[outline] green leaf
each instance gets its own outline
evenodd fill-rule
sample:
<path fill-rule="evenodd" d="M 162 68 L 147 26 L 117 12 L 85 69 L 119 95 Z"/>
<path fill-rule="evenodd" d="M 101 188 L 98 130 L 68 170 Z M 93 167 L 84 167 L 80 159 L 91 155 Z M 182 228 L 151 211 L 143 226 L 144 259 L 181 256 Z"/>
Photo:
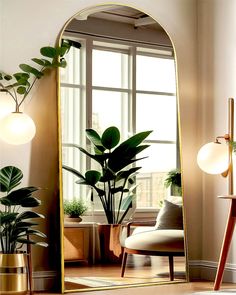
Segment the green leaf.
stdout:
<path fill-rule="evenodd" d="M 39 65 L 44 66 L 45 66 L 45 61 L 42 59 L 36 58 L 32 58 L 32 62 L 33 61 Z"/>
<path fill-rule="evenodd" d="M 64 56 L 70 47 L 69 48 L 65 46 L 60 46 L 62 47 L 57 47 L 56 49 L 57 55 L 62 57 L 63 56 Z"/>
<path fill-rule="evenodd" d="M 40 52 L 43 56 L 51 58 L 55 58 L 57 55 L 57 50 L 53 47 L 47 46 L 49 47 L 42 47 L 40 50 Z"/>
<path fill-rule="evenodd" d="M 22 200 L 20 205 L 23 207 L 36 207 L 40 205 L 41 203 L 41 201 L 34 197 L 28 197 L 30 198 L 26 198 Z"/>
<path fill-rule="evenodd" d="M 99 150 L 102 152 L 106 151 L 105 150 L 105 148 L 102 144 L 100 136 L 95 130 L 91 129 L 86 129 L 86 135 L 87 137 L 97 148 Z"/>
<path fill-rule="evenodd" d="M 25 234 L 23 233 L 22 233 L 19 235 L 17 236 L 21 236 L 22 238 L 22 236 L 33 235 L 41 237 L 46 238 L 46 235 L 40 231 L 35 229 L 28 229 Z"/>
<path fill-rule="evenodd" d="M 65 59 L 61 59 L 59 62 L 56 60 L 55 60 L 51 63 L 51 67 L 57 68 L 60 67 L 65 68 L 67 65 L 67 63 Z"/>
<path fill-rule="evenodd" d="M 17 88 L 17 93 L 21 95 L 26 93 L 26 88 L 22 86 L 21 86 Z"/>
<path fill-rule="evenodd" d="M 122 202 L 121 206 L 121 210 L 125 210 L 130 207 L 131 203 L 132 203 L 133 197 L 135 195 L 129 195 L 123 199 Z"/>
<path fill-rule="evenodd" d="M 110 150 L 116 146 L 119 143 L 120 139 L 120 133 L 118 128 L 113 126 L 108 128 L 103 132 L 101 140 L 102 144 L 105 148 Z"/>
<path fill-rule="evenodd" d="M 4 79 L 8 81 L 10 81 L 12 78 L 12 76 L 7 74 L 7 75 L 4 76 Z"/>
<path fill-rule="evenodd" d="M 93 186 L 99 181 L 101 177 L 101 173 L 95 170 L 90 170 L 86 172 L 85 175 L 86 182 L 90 185 Z"/>
<path fill-rule="evenodd" d="M 138 170 L 142 168 L 140 167 L 135 167 L 131 168 L 128 170 L 118 172 L 117 175 L 116 181 L 118 181 L 122 179 L 127 179 L 132 175 L 138 171 Z"/>
<path fill-rule="evenodd" d="M 136 147 L 144 141 L 152 131 L 143 131 L 145 132 L 141 132 L 136 134 L 125 141 L 120 145 L 123 147 Z"/>
<path fill-rule="evenodd" d="M 25 204 L 28 202 L 24 199 L 30 198 L 33 192 L 34 192 L 40 189 L 36 187 L 26 187 L 16 190 L 12 191 L 11 193 L 6 196 L 6 197 L 11 203 L 11 205 L 20 205 Z M 34 202 L 31 199 L 32 203 Z M 35 205 L 35 202 L 34 203 Z"/>
<path fill-rule="evenodd" d="M 75 169 L 71 167 L 64 165 L 63 164 L 62 168 L 72 173 L 78 177 L 86 181 L 85 177 L 78 171 Z"/>
<path fill-rule="evenodd" d="M 5 224 L 5 223 L 9 223 L 15 220 L 18 214 L 19 213 L 12 213 L 0 212 L 0 224 L 1 226 Z"/>
<path fill-rule="evenodd" d="M 43 73 L 38 70 L 37 69 L 26 64 L 20 64 L 19 66 L 21 70 L 23 70 L 25 72 L 30 73 L 37 77 L 39 80 L 43 75 Z"/>
<path fill-rule="evenodd" d="M 96 161 L 101 165 L 103 165 L 104 161 L 109 157 L 109 154 L 94 154 L 96 155 L 91 154 L 84 149 L 80 147 L 79 146 L 79 150 L 83 153 L 90 157 L 90 158 L 95 160 Z"/>
<path fill-rule="evenodd" d="M 31 211 L 25 211 L 21 213 L 17 216 L 17 220 L 21 221 L 25 219 L 38 218 L 43 218 L 45 217 L 41 214 Z"/>
<path fill-rule="evenodd" d="M 40 59 L 43 61 L 44 61 L 45 68 L 46 67 L 50 67 L 51 66 L 51 62 L 49 60 L 45 59 Z"/>
<path fill-rule="evenodd" d="M 44 247 L 48 247 L 48 244 L 44 242 L 37 242 L 33 240 L 24 238 L 18 238 L 15 240 L 19 243 L 26 244 L 30 244 Z"/>
<path fill-rule="evenodd" d="M 0 170 L 0 191 L 3 192 L 8 192 L 12 190 L 12 189 L 20 184 L 20 180 L 23 178 L 23 174 L 21 170 L 19 168 L 12 166 L 6 166 Z"/>

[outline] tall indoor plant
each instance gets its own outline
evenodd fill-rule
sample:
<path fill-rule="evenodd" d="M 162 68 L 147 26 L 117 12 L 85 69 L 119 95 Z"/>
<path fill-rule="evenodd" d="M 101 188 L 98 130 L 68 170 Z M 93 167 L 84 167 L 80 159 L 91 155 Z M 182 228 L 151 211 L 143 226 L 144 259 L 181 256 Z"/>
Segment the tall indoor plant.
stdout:
<path fill-rule="evenodd" d="M 32 195 L 32 194 L 38 190 L 39 188 L 31 186 L 14 189 L 20 184 L 23 177 L 22 171 L 18 168 L 13 166 L 6 166 L 0 170 L 0 192 L 4 194 L 0 199 L 0 250 L 1 248 L 0 258 L 1 266 L 3 270 L 0 274 L 0 293 L 10 292 L 14 292 L 14 294 L 27 292 L 27 275 L 18 271 L 22 268 L 26 268 L 24 254 L 22 251 L 25 244 L 32 244 L 46 247 L 47 243 L 41 241 L 37 241 L 31 238 L 35 236 L 43 238 L 47 236 L 36 228 L 38 224 L 33 220 L 41 218 L 44 218 L 44 216 L 29 209 L 24 208 L 34 208 L 40 205 L 41 201 Z M 8 270 L 10 265 L 11 271 Z"/>
<path fill-rule="evenodd" d="M 132 205 L 132 201 L 135 195 L 135 176 L 141 167 L 134 167 L 134 163 L 144 158 L 136 158 L 137 155 L 149 146 L 142 143 L 152 131 L 147 131 L 141 132 L 120 143 L 120 132 L 117 127 L 111 126 L 105 130 L 101 136 L 94 129 L 86 129 L 86 133 L 91 145 L 87 150 L 75 144 L 64 144 L 64 146 L 73 147 L 77 148 L 90 159 L 98 164 L 99 170 L 88 170 L 84 175 L 74 168 L 63 165 L 63 168 L 75 174 L 80 179 L 75 183 L 86 185 L 91 188 L 91 195 L 93 200 L 94 192 L 99 198 L 102 204 L 108 224 L 100 224 L 98 227 L 100 237 L 101 257 L 101 261 L 105 263 L 116 262 L 120 263 L 122 251 L 119 240 L 120 232 L 120 226 Z M 90 152 L 92 146 L 94 152 Z"/>
<path fill-rule="evenodd" d="M 99 170 L 88 170 L 84 175 L 75 169 L 64 165 L 63 168 L 75 174 L 80 179 L 75 183 L 87 185 L 92 189 L 92 196 L 95 191 L 100 199 L 107 219 L 108 224 L 121 224 L 131 206 L 134 193 L 136 187 L 134 178 L 138 171 L 142 167 L 133 167 L 132 164 L 144 158 L 135 158 L 138 154 L 149 146 L 145 144 L 142 144 L 145 139 L 152 131 L 148 131 L 140 132 L 119 144 L 120 140 L 120 132 L 117 127 L 111 126 L 105 130 L 101 136 L 94 129 L 86 129 L 86 134 L 94 150 L 94 154 L 90 152 L 91 147 L 87 150 L 75 144 L 67 144 L 64 146 L 70 146 L 78 148 L 81 152 L 91 159 L 99 164 L 100 168 Z"/>

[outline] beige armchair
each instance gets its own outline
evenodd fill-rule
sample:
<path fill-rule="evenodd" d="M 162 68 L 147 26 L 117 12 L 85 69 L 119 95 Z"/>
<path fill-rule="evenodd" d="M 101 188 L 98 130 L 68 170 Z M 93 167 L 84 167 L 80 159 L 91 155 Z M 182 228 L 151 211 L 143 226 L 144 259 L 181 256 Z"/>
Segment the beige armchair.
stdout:
<path fill-rule="evenodd" d="M 126 263 L 128 254 L 135 254 L 157 256 L 169 256 L 169 268 L 170 280 L 173 281 L 174 279 L 174 261 L 173 257 L 178 256 L 185 256 L 184 245 L 184 234 L 183 227 L 182 206 L 180 205 L 174 204 L 165 200 L 164 204 L 159 213 L 157 218 L 156 223 L 129 222 L 127 225 L 127 238 L 123 239 L 121 243 L 123 247 L 123 255 L 121 271 L 121 275 L 123 278 L 125 271 Z M 132 235 L 130 235 L 131 231 L 131 226 L 139 226 L 139 231 L 134 231 Z M 144 231 L 140 230 L 140 226 L 148 226 Z M 155 225 L 151 227 L 151 225 Z"/>

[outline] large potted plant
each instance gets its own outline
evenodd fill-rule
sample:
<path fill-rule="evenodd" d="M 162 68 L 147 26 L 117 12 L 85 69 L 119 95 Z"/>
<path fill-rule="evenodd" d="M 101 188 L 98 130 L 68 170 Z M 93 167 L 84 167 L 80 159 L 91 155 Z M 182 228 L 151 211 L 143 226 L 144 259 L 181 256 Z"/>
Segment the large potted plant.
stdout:
<path fill-rule="evenodd" d="M 109 226 L 100 226 L 101 237 L 100 235 L 102 247 L 107 247 L 104 252 L 106 257 L 109 257 L 108 248 L 111 249 L 111 244 L 115 245 L 113 251 L 119 256 L 117 253 L 121 253 L 121 249 L 118 242 L 119 229 L 116 225 L 121 224 L 132 205 L 132 201 L 135 195 L 135 190 L 136 186 L 135 181 L 135 176 L 142 167 L 134 167 L 133 164 L 144 158 L 135 158 L 138 154 L 148 147 L 148 145 L 142 143 L 152 131 L 146 131 L 138 133 L 126 140 L 120 143 L 120 130 L 116 127 L 113 126 L 106 129 L 101 136 L 94 129 L 86 129 L 86 134 L 94 151 L 90 153 L 91 147 L 87 150 L 75 144 L 65 144 L 65 146 L 78 148 L 85 155 L 98 164 L 99 168 L 98 170 L 88 170 L 84 175 L 80 172 L 73 168 L 63 165 L 63 168 L 75 174 L 79 179 L 76 183 L 89 186 L 91 189 L 92 200 L 95 194 L 99 197 Z M 116 232 L 113 241 L 102 241 L 112 232 Z M 104 232 L 104 227 L 106 228 L 105 233 Z"/>
<path fill-rule="evenodd" d="M 33 208 L 38 207 L 42 202 L 31 194 L 40 189 L 36 187 L 31 186 L 14 189 L 20 184 L 23 177 L 22 171 L 18 168 L 13 166 L 6 166 L 0 170 L 0 192 L 4 194 L 0 199 L 0 250 L 0 266 L 2 270 L 0 273 L 0 294 L 23 294 L 27 293 L 28 287 L 28 280 L 26 270 L 27 267 L 26 262 L 26 253 L 23 245 L 37 245 L 46 247 L 47 243 L 41 241 L 37 241 L 31 238 L 35 236 L 45 239 L 46 235 L 37 229 L 38 222 L 32 221 L 33 220 L 45 217 L 43 215 L 26 208 Z"/>

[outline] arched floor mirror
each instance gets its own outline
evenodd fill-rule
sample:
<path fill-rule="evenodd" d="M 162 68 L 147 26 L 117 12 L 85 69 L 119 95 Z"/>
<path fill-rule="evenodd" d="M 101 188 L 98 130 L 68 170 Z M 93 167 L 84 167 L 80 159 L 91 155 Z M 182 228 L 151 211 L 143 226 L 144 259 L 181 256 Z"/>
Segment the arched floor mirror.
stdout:
<path fill-rule="evenodd" d="M 143 12 L 131 7 L 112 4 L 97 6 L 81 12 L 67 23 L 60 38 L 73 40 L 81 44 L 81 48 L 72 48 L 67 56 L 67 67 L 60 71 L 60 96 L 59 100 L 60 144 L 61 199 L 62 209 L 61 223 L 62 233 L 61 245 L 62 255 L 62 291 L 68 292 L 158 284 L 173 282 L 183 282 L 187 280 L 186 264 L 187 259 L 185 241 L 183 215 L 183 194 L 181 184 L 181 147 L 179 137 L 180 121 L 179 117 L 176 75 L 176 63 L 173 45 L 165 30 L 153 19 Z M 134 177 L 135 193 L 127 209 L 121 206 L 120 211 L 123 217 L 120 226 L 108 225 L 104 209 L 104 205 L 98 195 L 87 186 L 78 183 L 79 178 L 71 168 L 84 175 L 86 171 L 98 169 L 97 164 L 83 153 L 78 146 L 93 154 L 85 130 L 91 128 L 101 135 L 109 126 L 115 126 L 120 130 L 121 142 L 140 132 L 152 130 L 151 134 L 142 143 L 150 146 L 139 154 L 141 159 L 133 165 L 142 167 Z M 80 211 L 81 206 L 85 206 L 85 212 L 78 218 L 72 218 L 67 215 L 74 211 Z"/>

